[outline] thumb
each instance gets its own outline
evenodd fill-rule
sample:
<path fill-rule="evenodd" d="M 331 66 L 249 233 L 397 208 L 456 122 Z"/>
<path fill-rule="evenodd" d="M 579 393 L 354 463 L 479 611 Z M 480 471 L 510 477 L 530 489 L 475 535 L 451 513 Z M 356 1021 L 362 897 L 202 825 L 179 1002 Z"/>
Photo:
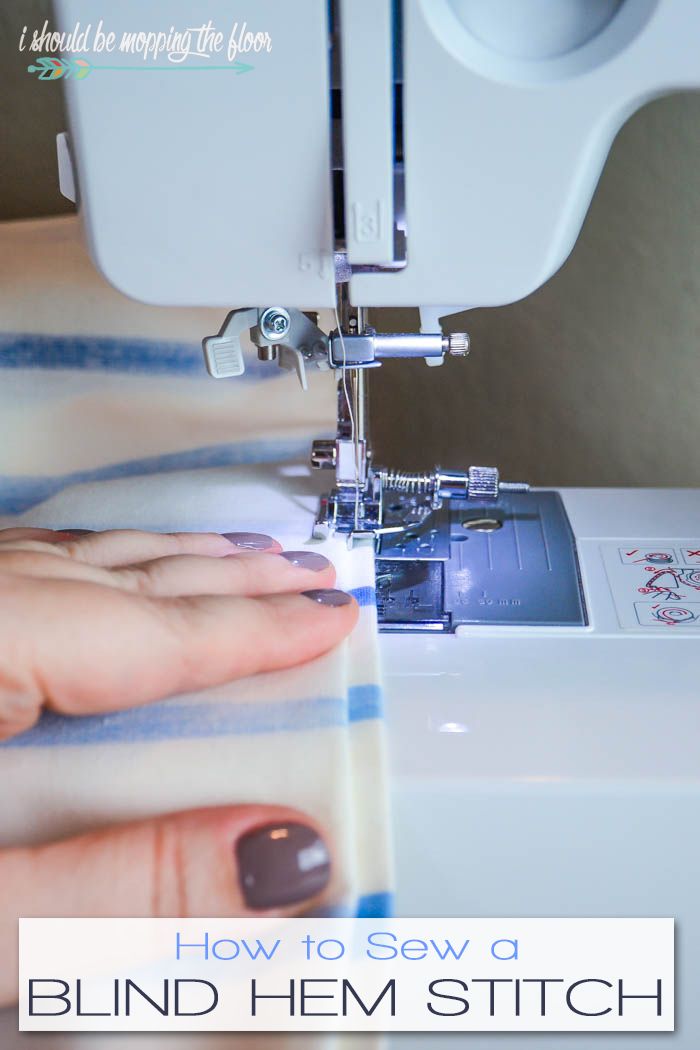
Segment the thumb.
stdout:
<path fill-rule="evenodd" d="M 0 851 L 0 1007 L 15 1001 L 17 993 L 17 919 L 21 917 L 167 917 L 289 915 L 302 913 L 328 895 L 331 872 L 330 854 L 318 828 L 306 816 L 282 807 L 249 805 L 194 810 L 150 820 L 126 824 L 41 846 Z"/>

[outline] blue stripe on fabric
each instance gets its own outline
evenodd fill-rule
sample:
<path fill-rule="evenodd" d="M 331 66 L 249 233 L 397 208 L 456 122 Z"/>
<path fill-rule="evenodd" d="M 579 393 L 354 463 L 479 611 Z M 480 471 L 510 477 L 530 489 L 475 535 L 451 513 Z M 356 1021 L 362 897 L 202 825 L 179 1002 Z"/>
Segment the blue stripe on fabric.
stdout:
<path fill-rule="evenodd" d="M 86 483 L 178 471 L 293 460 L 308 455 L 308 441 L 262 441 L 222 444 L 131 460 L 57 476 L 0 476 L 0 514 L 20 514 L 42 502 L 68 486 Z"/>
<path fill-rule="evenodd" d="M 383 711 L 382 692 L 380 687 L 374 683 L 349 687 L 349 723 L 381 718 Z"/>
<path fill-rule="evenodd" d="M 305 914 L 310 918 L 385 918 L 392 917 L 394 913 L 394 894 L 388 891 L 359 896 L 356 901 L 347 901 L 312 909 Z"/>
<path fill-rule="evenodd" d="M 384 918 L 391 917 L 394 912 L 394 896 L 389 891 L 365 895 L 360 897 L 357 903 L 356 914 L 356 918 Z"/>
<path fill-rule="evenodd" d="M 204 702 L 197 704 L 161 703 L 106 715 L 66 716 L 46 711 L 34 728 L 6 742 L 2 746 L 19 747 L 42 747 L 127 743 L 185 738 L 193 739 L 231 735 L 254 735 L 271 731 L 279 732 L 339 726 L 345 723 L 345 703 L 342 699 L 317 698 L 312 700 L 286 701 L 280 703 L 240 704 L 221 702 Z"/>
<path fill-rule="evenodd" d="M 306 914 L 310 918 L 385 918 L 392 917 L 394 913 L 394 895 L 390 892 L 381 892 L 359 896 L 356 902 L 343 902 L 330 906 L 313 909 Z"/>
<path fill-rule="evenodd" d="M 103 371 L 117 373 L 206 377 L 201 344 L 154 339 L 84 335 L 60 335 L 33 333 L 0 333 L 0 369 L 30 369 Z M 275 378 L 282 374 L 282 370 L 247 355 L 245 378 L 257 380 Z"/>
<path fill-rule="evenodd" d="M 374 587 L 366 586 L 351 589 L 349 592 L 356 600 L 360 606 L 372 606 L 376 605 L 376 592 Z"/>
<path fill-rule="evenodd" d="M 204 701 L 197 703 L 164 702 L 104 715 L 68 716 L 46 711 L 32 729 L 0 744 L 0 748 L 51 747 L 148 742 L 176 739 L 196 739 L 235 735 L 255 735 L 268 732 L 288 732 L 339 727 L 351 723 L 377 718 L 381 715 L 381 691 L 377 685 L 351 686 L 348 703 L 342 698 L 321 697 L 289 701 L 258 703 L 230 703 L 223 701 Z"/>

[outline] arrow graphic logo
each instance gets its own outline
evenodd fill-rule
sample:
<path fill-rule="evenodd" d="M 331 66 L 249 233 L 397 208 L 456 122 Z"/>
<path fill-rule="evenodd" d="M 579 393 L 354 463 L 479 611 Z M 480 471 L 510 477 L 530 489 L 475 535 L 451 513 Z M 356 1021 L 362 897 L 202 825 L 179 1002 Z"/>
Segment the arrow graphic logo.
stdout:
<path fill-rule="evenodd" d="M 237 76 L 254 70 L 255 66 L 238 60 L 225 65 L 207 66 L 189 66 L 180 64 L 158 65 L 151 66 L 145 65 L 134 66 L 93 64 L 82 58 L 73 58 L 63 59 L 44 56 L 37 59 L 35 63 L 27 67 L 27 72 L 36 75 L 39 80 L 45 81 L 72 78 L 76 80 L 84 80 L 91 71 L 129 71 L 133 72 L 170 71 L 197 72 L 220 71 L 233 71 Z"/>
<path fill-rule="evenodd" d="M 35 64 L 27 67 L 27 72 L 37 74 L 39 80 L 54 80 L 64 78 L 84 79 L 93 67 L 83 58 L 62 59 L 44 56 L 37 59 Z"/>

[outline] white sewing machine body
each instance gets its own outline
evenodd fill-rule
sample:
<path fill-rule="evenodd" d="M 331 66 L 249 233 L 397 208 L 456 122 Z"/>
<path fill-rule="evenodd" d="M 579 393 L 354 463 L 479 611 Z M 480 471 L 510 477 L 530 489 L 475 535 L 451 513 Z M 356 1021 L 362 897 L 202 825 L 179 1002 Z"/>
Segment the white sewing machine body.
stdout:
<path fill-rule="evenodd" d="M 459 307 L 498 305 L 518 300 L 541 286 L 564 261 L 574 245 L 611 142 L 632 111 L 653 96 L 699 85 L 700 8 L 694 0 L 400 0 L 239 0 L 234 11 L 226 0 L 156 0 L 119 0 L 108 20 L 116 42 L 103 61 L 99 53 L 87 78 L 66 81 L 72 152 L 77 184 L 89 244 L 95 260 L 112 283 L 135 299 L 167 305 L 333 307 L 336 297 L 333 257 L 340 239 L 351 267 L 350 300 L 357 306 L 421 306 L 445 315 Z M 118 48 L 123 34 L 202 25 L 211 21 L 238 45 L 242 35 L 251 37 L 250 49 L 232 55 L 226 35 L 217 53 L 145 57 Z M 64 31 L 96 24 L 91 0 L 56 0 L 56 14 Z M 249 67 L 243 74 L 225 68 L 229 54 Z M 254 49 L 257 33 L 269 35 L 269 48 Z M 204 76 L 177 68 L 217 66 Z"/>
<path fill-rule="evenodd" d="M 246 77 L 227 70 L 199 76 L 92 71 L 85 81 L 69 82 L 72 169 L 62 142 L 63 186 L 76 182 L 93 257 L 110 280 L 135 298 L 162 304 L 240 306 L 206 348 L 211 374 L 237 376 L 246 366 L 238 337 L 250 327 L 261 358 L 297 369 L 331 367 L 347 374 L 351 395 L 340 401 L 337 437 L 314 450 L 314 465 L 335 468 L 336 487 L 322 506 L 319 525 L 377 539 L 380 611 L 391 631 L 380 638 L 385 670 L 395 821 L 399 915 L 673 915 L 678 919 L 680 992 L 689 1004 L 700 967 L 698 873 L 700 612 L 700 491 L 569 490 L 544 501 L 558 517 L 554 547 L 540 493 L 518 493 L 499 482 L 497 472 L 400 475 L 374 467 L 364 426 L 365 376 L 387 356 L 424 356 L 431 364 L 467 350 L 466 337 L 439 333 L 438 320 L 464 307 L 508 303 L 538 288 L 561 264 L 574 244 L 613 135 L 634 108 L 657 93 L 700 85 L 700 3 L 685 0 L 341 0 L 335 6 L 343 36 L 329 77 L 327 0 L 247 0 L 235 17 L 272 36 L 272 51 L 240 56 L 257 67 Z M 228 2 L 190 0 L 123 0 L 109 18 L 117 31 L 152 22 L 191 25 L 230 18 Z M 365 306 L 422 306 L 421 335 L 379 337 L 366 325 Z M 297 309 L 334 306 L 338 270 L 345 290 L 338 333 L 323 333 Z M 91 20 L 91 0 L 57 0 L 64 27 Z M 673 1045 L 694 1050 L 700 1043 L 700 1019 L 684 1016 Z M 638 1046 L 638 1037 L 595 1037 L 599 1049 Z M 491 1036 L 488 1047 L 521 1046 L 522 1036 Z M 536 1046 L 569 1046 L 570 1036 L 537 1036 Z M 448 515 L 425 543 L 425 530 L 438 514 Z M 328 104 L 342 95 L 342 125 Z M 114 54 L 109 65 L 134 64 L 129 56 Z M 414 589 L 408 563 L 423 573 Z M 526 600 L 517 587 L 530 574 Z M 469 576 L 473 551 L 480 571 Z"/>
<path fill-rule="evenodd" d="M 589 623 L 582 627 L 547 628 L 461 627 L 456 635 L 382 635 L 381 644 L 386 684 L 397 867 L 397 914 L 564 916 L 672 915 L 676 918 L 678 998 L 686 1004 L 672 1045 L 691 1050 L 700 1042 L 700 1022 L 693 1004 L 695 975 L 699 972 L 697 874 L 700 869 L 698 743 L 700 736 L 700 621 L 680 614 L 686 596 L 693 598 L 685 612 L 698 616 L 700 591 L 686 591 L 660 601 L 640 592 L 660 565 L 644 556 L 669 555 L 673 569 L 694 576 L 700 548 L 700 493 L 689 490 L 575 490 L 561 492 L 576 538 Z M 565 1036 L 531 1036 L 538 1047 L 639 1047 L 639 1036 Z M 522 1035 L 491 1035 L 484 1044 L 497 1050 L 522 1046 Z M 653 619 L 658 610 L 675 609 L 675 626 Z M 471 1035 L 468 1046 L 482 1045 Z"/>

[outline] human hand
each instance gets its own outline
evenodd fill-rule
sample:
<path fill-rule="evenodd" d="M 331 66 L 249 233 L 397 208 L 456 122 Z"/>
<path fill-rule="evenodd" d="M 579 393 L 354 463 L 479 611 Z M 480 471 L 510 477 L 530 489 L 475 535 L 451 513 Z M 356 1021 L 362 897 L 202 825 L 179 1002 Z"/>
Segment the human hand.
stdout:
<path fill-rule="evenodd" d="M 113 711 L 255 673 L 299 664 L 327 651 L 349 633 L 358 617 L 355 601 L 333 588 L 335 573 L 327 559 L 310 551 L 283 554 L 273 539 L 252 534 L 154 534 L 129 531 L 81 535 L 17 529 L 0 531 L 0 739 L 28 730 L 45 707 L 70 715 Z M 320 829 L 306 815 L 278 806 L 244 805 L 196 810 L 114 827 L 43 846 L 0 850 L 0 1006 L 16 998 L 16 920 L 18 916 L 165 916 L 295 914 L 332 893 L 331 858 Z"/>
<path fill-rule="evenodd" d="M 136 706 L 177 693 L 202 689 L 245 676 L 303 663 L 331 649 L 349 633 L 357 619 L 357 604 L 344 592 L 333 590 L 335 571 L 327 558 L 310 551 L 283 553 L 274 539 L 256 534 L 156 534 L 129 530 L 75 535 L 23 529 L 0 530 L 0 740 L 30 728 L 44 707 L 69 715 L 104 712 Z"/>

